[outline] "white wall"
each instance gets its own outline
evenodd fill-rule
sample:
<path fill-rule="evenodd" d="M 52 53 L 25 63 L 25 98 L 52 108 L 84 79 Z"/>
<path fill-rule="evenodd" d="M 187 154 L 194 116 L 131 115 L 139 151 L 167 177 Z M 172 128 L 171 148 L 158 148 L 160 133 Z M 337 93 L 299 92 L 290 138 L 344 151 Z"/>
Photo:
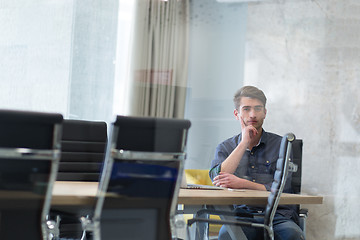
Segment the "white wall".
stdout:
<path fill-rule="evenodd" d="M 0 108 L 52 112 L 58 112 L 69 118 L 113 121 L 113 110 L 112 106 L 114 89 L 116 54 L 122 54 L 116 52 L 118 12 L 118 0 L 105 1 L 89 0 L 74 1 L 70 0 L 49 1 L 45 0 L 0 0 Z"/>
<path fill-rule="evenodd" d="M 66 113 L 67 109 L 67 93 L 69 85 L 72 22 L 73 6 L 72 1 L 65 0 L 60 2 L 38 1 L 24 1 L 2 0 L 0 4 L 0 93 L 0 108 L 23 109 L 29 110 L 44 111 Z"/>
<path fill-rule="evenodd" d="M 113 120 L 113 90 L 115 74 L 117 31 L 119 5 L 118 0 L 109 0 L 105 1 L 91 0 L 74 1 L 73 29 L 71 65 L 69 104 L 68 110 L 70 118 L 96 120 Z"/>
<path fill-rule="evenodd" d="M 243 79 L 245 48 L 246 5 L 239 5 L 233 6 L 206 0 L 191 1 L 190 11 L 189 70 L 187 100 L 185 117 L 191 120 L 192 124 L 189 134 L 187 146 L 187 158 L 185 168 L 204 169 L 208 169 L 213 158 L 216 144 L 225 139 L 235 134 L 240 129 L 240 125 L 234 120 L 232 98 L 235 90 L 241 87 L 243 83 Z"/>

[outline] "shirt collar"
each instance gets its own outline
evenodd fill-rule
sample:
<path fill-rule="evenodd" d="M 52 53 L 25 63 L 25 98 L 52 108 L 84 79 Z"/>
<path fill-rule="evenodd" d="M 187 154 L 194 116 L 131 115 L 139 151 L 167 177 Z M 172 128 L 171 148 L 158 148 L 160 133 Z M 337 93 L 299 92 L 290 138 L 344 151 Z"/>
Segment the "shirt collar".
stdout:
<path fill-rule="evenodd" d="M 268 139 L 268 134 L 263 128 L 262 131 L 262 136 L 261 136 L 259 144 L 261 143 L 266 144 Z"/>

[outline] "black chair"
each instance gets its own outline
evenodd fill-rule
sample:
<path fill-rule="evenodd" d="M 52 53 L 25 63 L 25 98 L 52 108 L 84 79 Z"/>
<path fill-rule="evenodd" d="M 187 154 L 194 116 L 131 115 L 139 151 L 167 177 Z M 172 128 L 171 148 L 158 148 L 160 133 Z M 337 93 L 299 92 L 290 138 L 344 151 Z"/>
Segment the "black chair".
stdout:
<path fill-rule="evenodd" d="M 218 224 L 222 225 L 225 224 L 227 225 L 242 226 L 260 228 L 264 228 L 264 239 L 274 239 L 273 225 L 273 221 L 280 199 L 283 189 L 285 185 L 289 169 L 289 165 L 292 148 L 292 144 L 295 139 L 294 134 L 290 133 L 285 135 L 282 139 L 280 147 L 279 156 L 277 163 L 276 170 L 274 174 L 274 178 L 268 200 L 263 217 L 265 222 L 262 224 L 258 223 L 254 223 L 250 220 L 255 216 L 245 215 L 249 219 L 243 218 L 240 220 L 219 220 L 203 218 L 195 218 L 188 220 L 188 236 L 190 240 L 189 226 L 196 222 L 202 223 Z M 203 209 L 199 215 L 204 213 L 223 216 L 223 215 L 244 217 L 241 215 L 235 214 L 237 213 Z M 257 213 L 256 217 L 261 217 Z"/>
<path fill-rule="evenodd" d="M 292 182 L 291 184 L 295 194 L 300 194 L 301 192 L 302 166 L 302 155 L 303 143 L 302 139 L 296 139 L 293 143 L 293 156 L 292 161 L 294 165 L 294 169 L 292 169 L 293 173 L 292 174 Z M 306 220 L 308 216 L 308 209 L 304 208 L 303 207 L 302 209 L 300 205 L 297 206 L 297 210 L 299 217 L 299 225 L 302 230 L 303 230 L 304 234 L 306 234 Z"/>
<path fill-rule="evenodd" d="M 80 120 L 64 119 L 61 140 L 61 156 L 57 178 L 57 181 L 99 181 L 102 167 L 104 159 L 107 141 L 107 126 L 105 122 L 101 121 L 92 121 Z M 55 208 L 52 208 L 49 216 L 57 222 L 56 237 L 64 239 L 77 239 L 84 238 L 85 232 L 84 234 L 80 220 L 80 216 L 91 214 L 92 210 L 83 208 L 81 209 L 77 209 L 62 207 Z"/>
<path fill-rule="evenodd" d="M 187 133 L 191 123 L 187 120 L 132 117 L 117 116 L 116 121 L 112 124 L 111 136 L 106 153 L 106 160 L 102 175 L 98 193 L 98 199 L 93 217 L 87 218 L 82 218 L 84 229 L 93 232 L 93 239 L 98 240 L 128 239 L 135 240 L 145 239 L 152 240 L 170 240 L 174 232 L 174 219 L 184 159 Z"/>
<path fill-rule="evenodd" d="M 60 157 L 60 146 L 61 126 L 63 118 L 61 114 L 22 111 L 0 110 L 0 203 L 0 239 L 4 240 L 23 239 L 50 239 L 52 224 L 47 218 L 51 203 L 52 190 L 54 182 L 56 178 L 58 164 Z"/>
<path fill-rule="evenodd" d="M 107 140 L 107 127 L 105 122 L 99 121 L 93 121 L 75 120 L 65 119 L 63 122 L 63 128 L 61 142 L 61 157 L 57 179 L 57 181 L 99 181 L 101 169 L 104 159 Z"/>

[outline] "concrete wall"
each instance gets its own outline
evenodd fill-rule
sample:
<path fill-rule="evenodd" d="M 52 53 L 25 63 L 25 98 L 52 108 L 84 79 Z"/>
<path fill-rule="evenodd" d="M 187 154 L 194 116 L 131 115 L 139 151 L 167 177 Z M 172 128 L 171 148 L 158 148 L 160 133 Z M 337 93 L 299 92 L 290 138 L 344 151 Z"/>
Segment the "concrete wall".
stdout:
<path fill-rule="evenodd" d="M 213 116 L 212 127 L 200 123 L 202 130 L 197 125 L 198 117 L 190 130 L 202 135 L 202 139 L 223 137 L 224 133 L 233 136 L 229 132 L 234 126 L 226 126 L 221 134 L 216 133 L 220 126 L 234 121 L 232 115 L 232 95 L 239 85 L 255 85 L 264 90 L 268 98 L 268 113 L 264 126 L 265 130 L 283 134 L 291 131 L 304 141 L 303 158 L 303 193 L 324 195 L 324 205 L 305 205 L 309 210 L 307 229 L 307 240 L 332 239 L 360 239 L 359 216 L 360 187 L 358 183 L 358 172 L 360 168 L 360 69 L 359 65 L 360 55 L 360 0 L 290 0 L 284 1 L 270 0 L 246 4 L 229 3 L 217 7 L 218 14 L 236 12 L 239 7 L 245 5 L 248 10 L 236 14 L 248 14 L 245 20 L 239 17 L 237 26 L 241 26 L 245 21 L 245 41 L 237 44 L 229 40 L 222 43 L 232 44 L 233 52 L 226 51 L 232 61 L 244 62 L 243 75 L 235 72 L 233 62 L 227 61 L 233 68 L 229 71 L 238 82 L 230 77 L 222 77 L 219 73 L 209 75 L 209 71 L 225 72 L 222 65 L 210 64 L 205 68 L 190 69 L 189 81 L 198 81 L 190 86 L 190 91 L 197 96 L 211 94 L 213 101 L 202 101 L 206 113 L 213 110 L 220 114 Z M 188 167 L 207 168 L 215 146 L 213 139 L 207 142 L 190 140 Z M 218 26 L 207 30 L 229 37 L 237 36 L 239 29 L 227 18 L 221 33 Z M 206 57 L 193 49 L 193 56 L 211 63 Z M 199 8 L 194 16 L 198 18 L 210 15 Z M 210 47 L 216 52 L 224 48 L 228 50 L 229 46 L 215 45 Z M 238 50 L 244 43 L 245 55 L 243 61 Z M 225 88 L 229 92 L 218 97 L 217 91 Z M 202 8 L 206 10 L 207 2 L 197 0 L 192 3 L 200 2 Z M 196 155 L 192 155 L 195 148 L 202 149 Z M 204 82 L 209 77 L 216 77 L 216 80 Z M 202 44 L 216 43 L 211 40 Z M 215 1 L 208 1 L 213 7 Z M 196 60 L 195 67 L 201 64 Z M 193 38 L 189 42 L 194 46 Z M 209 25 L 213 24 L 210 16 Z M 196 115 L 188 115 L 191 119 Z M 202 140 L 197 135 L 196 140 Z M 216 110 L 223 107 L 223 111 Z"/>
<path fill-rule="evenodd" d="M 307 1 L 274 1 L 248 5 L 248 20 L 246 39 L 245 77 L 243 83 L 257 85 L 265 91 L 269 99 L 268 114 L 265 125 L 266 129 L 282 134 L 291 131 L 304 140 L 303 171 L 303 193 L 318 194 L 325 196 L 324 205 L 309 205 L 308 231 L 307 239 L 360 239 L 360 230 L 358 226 L 360 187 L 357 183 L 360 166 L 360 74 L 359 62 L 360 58 L 360 2 L 355 0 L 340 1 L 334 0 Z"/>

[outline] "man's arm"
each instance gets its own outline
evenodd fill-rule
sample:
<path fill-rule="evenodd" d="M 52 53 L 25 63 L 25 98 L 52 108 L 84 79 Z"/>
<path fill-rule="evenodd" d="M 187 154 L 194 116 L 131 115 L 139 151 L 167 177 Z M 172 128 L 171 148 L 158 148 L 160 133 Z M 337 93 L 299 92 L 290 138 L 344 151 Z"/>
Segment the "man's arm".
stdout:
<path fill-rule="evenodd" d="M 244 120 L 241 118 L 242 137 L 240 142 L 228 157 L 222 162 L 221 167 L 221 172 L 225 172 L 233 174 L 236 170 L 247 148 L 248 149 L 251 145 L 251 147 L 257 144 L 256 140 L 260 139 L 259 138 L 258 134 L 262 134 L 258 132 L 256 128 L 251 125 L 246 126 Z"/>
<path fill-rule="evenodd" d="M 213 179 L 213 185 L 227 188 L 240 189 L 246 189 L 259 190 L 266 191 L 265 185 L 257 183 L 241 178 L 238 177 L 232 174 L 223 172 L 219 172 L 221 173 Z"/>
<path fill-rule="evenodd" d="M 241 141 L 226 159 L 221 164 L 221 172 L 224 172 L 233 174 L 236 170 L 239 165 L 242 158 L 248 146 L 247 145 L 244 141 Z"/>
<path fill-rule="evenodd" d="M 240 142 L 227 158 L 221 163 L 221 172 L 213 180 L 213 185 L 229 188 L 246 189 L 261 190 L 266 191 L 266 187 L 264 185 L 241 178 L 238 177 L 233 174 L 236 170 L 246 150 L 251 148 L 256 145 L 259 140 L 258 134 L 260 134 L 256 128 L 251 125 L 246 126 L 244 121 L 241 117 L 242 138 Z"/>

